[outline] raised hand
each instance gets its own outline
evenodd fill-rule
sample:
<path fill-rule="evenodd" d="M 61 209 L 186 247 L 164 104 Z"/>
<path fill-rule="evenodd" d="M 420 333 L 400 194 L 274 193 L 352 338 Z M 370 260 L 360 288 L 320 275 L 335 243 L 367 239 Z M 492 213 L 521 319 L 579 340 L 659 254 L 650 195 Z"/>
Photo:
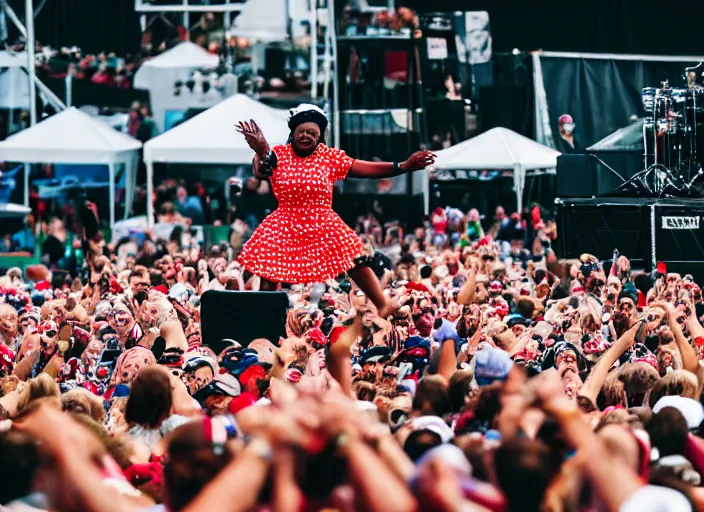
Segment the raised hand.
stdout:
<path fill-rule="evenodd" d="M 435 154 L 429 151 L 417 151 L 410 156 L 407 160 L 399 165 L 402 170 L 411 172 L 412 171 L 421 170 L 431 165 L 435 162 L 436 156 Z"/>
<path fill-rule="evenodd" d="M 269 150 L 269 146 L 261 130 L 256 123 L 253 119 L 249 121 L 241 121 L 234 126 L 239 133 L 243 134 L 250 148 L 254 150 L 261 159 L 265 158 L 267 153 Z"/>

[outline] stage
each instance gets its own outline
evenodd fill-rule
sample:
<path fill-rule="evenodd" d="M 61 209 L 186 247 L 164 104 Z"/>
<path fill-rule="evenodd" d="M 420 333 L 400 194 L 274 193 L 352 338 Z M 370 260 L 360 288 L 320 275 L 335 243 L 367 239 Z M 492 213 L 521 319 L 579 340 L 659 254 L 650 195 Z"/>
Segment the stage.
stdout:
<path fill-rule="evenodd" d="M 590 253 L 602 260 L 610 260 L 615 249 L 632 260 L 633 268 L 653 269 L 658 262 L 666 262 L 670 271 L 699 274 L 698 282 L 704 281 L 704 199 L 684 199 L 676 198 L 658 199 L 601 197 L 597 198 L 568 198 L 556 199 L 558 232 L 557 255 L 562 258 L 578 258 L 581 253 Z"/>

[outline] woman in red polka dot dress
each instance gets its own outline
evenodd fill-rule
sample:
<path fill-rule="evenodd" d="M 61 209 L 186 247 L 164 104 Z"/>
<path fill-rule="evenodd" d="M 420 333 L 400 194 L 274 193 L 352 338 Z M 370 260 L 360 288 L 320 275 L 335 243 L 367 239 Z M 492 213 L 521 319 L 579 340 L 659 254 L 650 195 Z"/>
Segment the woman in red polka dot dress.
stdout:
<path fill-rule="evenodd" d="M 288 144 L 271 148 L 254 120 L 239 123 L 236 127 L 256 153 L 253 162 L 255 176 L 260 179 L 268 179 L 279 205 L 254 232 L 237 259 L 251 273 L 262 277 L 262 289 L 269 290 L 275 289 L 278 283 L 302 284 L 326 281 L 346 272 L 377 307 L 383 316 L 395 309 L 384 295 L 376 275 L 368 265 L 364 246 L 354 231 L 346 225 L 332 209 L 333 183 L 346 177 L 383 179 L 422 169 L 433 163 L 436 156 L 427 151 L 416 152 L 406 161 L 401 163 L 371 162 L 356 160 L 346 155 L 344 151 L 328 147 L 322 143 L 328 123 L 325 113 L 313 105 L 304 104 L 291 111 L 288 124 L 291 132 Z"/>

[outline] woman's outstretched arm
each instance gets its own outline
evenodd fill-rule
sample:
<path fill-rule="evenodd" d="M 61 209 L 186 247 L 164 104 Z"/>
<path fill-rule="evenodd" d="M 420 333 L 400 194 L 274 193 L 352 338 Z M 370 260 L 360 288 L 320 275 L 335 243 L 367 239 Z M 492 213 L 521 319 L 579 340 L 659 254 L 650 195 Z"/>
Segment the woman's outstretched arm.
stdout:
<path fill-rule="evenodd" d="M 394 162 L 373 162 L 361 160 L 355 160 L 348 174 L 348 177 L 355 178 L 380 179 L 390 178 L 414 171 L 423 169 L 435 162 L 435 155 L 429 151 L 419 151 L 412 154 L 406 161 L 398 163 Z"/>
<path fill-rule="evenodd" d="M 235 125 L 237 131 L 245 136 L 246 141 L 250 147 L 255 153 L 253 160 L 253 167 L 254 175 L 258 180 L 267 179 L 271 174 L 272 170 L 272 164 L 275 168 L 275 162 L 269 162 L 268 160 L 270 149 L 269 145 L 260 129 L 253 119 L 248 122 L 242 121 Z"/>

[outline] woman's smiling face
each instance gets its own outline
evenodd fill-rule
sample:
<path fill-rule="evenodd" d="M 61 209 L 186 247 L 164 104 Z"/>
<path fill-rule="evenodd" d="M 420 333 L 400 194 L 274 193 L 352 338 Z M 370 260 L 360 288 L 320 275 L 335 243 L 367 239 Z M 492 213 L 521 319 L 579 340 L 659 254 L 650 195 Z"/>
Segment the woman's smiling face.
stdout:
<path fill-rule="evenodd" d="M 300 124 L 296 127 L 293 133 L 292 144 L 296 153 L 302 156 L 308 156 L 314 152 L 320 139 L 321 134 L 319 126 L 316 123 L 310 122 Z"/>

